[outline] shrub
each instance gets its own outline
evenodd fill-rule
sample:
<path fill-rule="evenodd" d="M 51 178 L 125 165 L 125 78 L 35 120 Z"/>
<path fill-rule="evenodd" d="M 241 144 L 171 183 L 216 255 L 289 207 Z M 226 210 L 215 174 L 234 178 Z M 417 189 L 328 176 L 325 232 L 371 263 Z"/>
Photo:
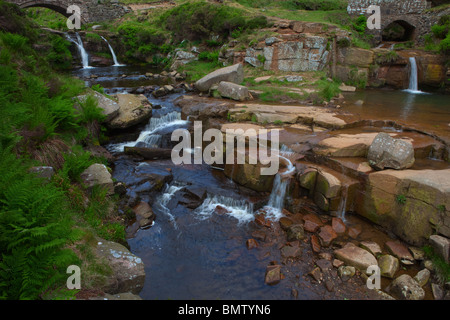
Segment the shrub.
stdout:
<path fill-rule="evenodd" d="M 316 82 L 316 83 L 319 89 L 319 96 L 325 100 L 328 101 L 339 94 L 340 93 L 339 84 L 338 82 L 325 80 L 320 80 Z"/>
<path fill-rule="evenodd" d="M 198 2 L 188 2 L 167 11 L 160 17 L 160 22 L 168 30 L 172 32 L 175 40 L 179 42 L 185 39 L 192 41 L 201 40 L 201 41 L 212 40 L 214 35 L 222 39 L 232 36 L 236 38 L 245 30 L 257 28 L 263 28 L 268 25 L 266 17 L 260 16 L 249 18 L 245 17 L 244 11 L 237 8 L 200 1 Z"/>

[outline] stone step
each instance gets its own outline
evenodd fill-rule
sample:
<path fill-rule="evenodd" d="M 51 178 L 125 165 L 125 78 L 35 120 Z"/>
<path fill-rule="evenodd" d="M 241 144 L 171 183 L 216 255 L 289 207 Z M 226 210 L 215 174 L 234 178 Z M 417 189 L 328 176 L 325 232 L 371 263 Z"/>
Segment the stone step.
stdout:
<path fill-rule="evenodd" d="M 358 187 L 360 185 L 358 180 L 354 179 L 323 165 L 305 161 L 296 161 L 298 175 L 297 176 L 301 187 L 309 190 L 309 196 L 313 198 L 315 203 L 324 211 L 339 211 L 346 201 L 345 211 L 349 211 L 352 210 L 352 205 L 355 194 Z"/>

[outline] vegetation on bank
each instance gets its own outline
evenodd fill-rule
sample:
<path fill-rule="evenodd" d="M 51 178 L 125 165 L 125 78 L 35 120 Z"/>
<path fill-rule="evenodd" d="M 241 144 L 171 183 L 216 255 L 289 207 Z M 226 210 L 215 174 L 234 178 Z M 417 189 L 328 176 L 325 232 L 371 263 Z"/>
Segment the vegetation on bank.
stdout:
<path fill-rule="evenodd" d="M 450 15 L 445 15 L 440 18 L 438 24 L 431 26 L 431 33 L 425 36 L 425 49 L 448 56 L 450 56 Z"/>
<path fill-rule="evenodd" d="M 88 194 L 80 181 L 80 174 L 93 163 L 107 163 L 104 159 L 95 158 L 83 148 L 99 144 L 103 116 L 94 99 L 88 99 L 74 108 L 74 98 L 85 91 L 83 82 L 59 73 L 54 69 L 70 66 L 71 58 L 67 43 L 60 37 L 54 36 L 37 28 L 35 24 L 29 21 L 21 10 L 0 0 L 0 114 L 0 124 L 0 299 L 39 299 L 50 295 L 54 298 L 69 298 L 77 292 L 63 289 L 67 278 L 66 268 L 72 264 L 81 266 L 87 263 L 92 266 L 84 270 L 87 276 L 98 263 L 88 263 L 89 251 L 86 247 L 87 240 L 98 236 L 117 241 L 124 241 L 124 226 L 109 215 L 105 208 L 114 204 L 114 199 L 109 199 L 101 189 Z M 51 179 L 42 178 L 32 170 L 36 166 L 52 166 L 55 172 Z M 102 269 L 97 266 L 93 274 Z"/>

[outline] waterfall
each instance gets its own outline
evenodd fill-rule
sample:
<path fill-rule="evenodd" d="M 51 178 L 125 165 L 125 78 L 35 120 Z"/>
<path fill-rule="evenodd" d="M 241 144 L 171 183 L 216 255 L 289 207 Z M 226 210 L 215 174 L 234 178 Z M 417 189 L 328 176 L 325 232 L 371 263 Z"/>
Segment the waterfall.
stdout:
<path fill-rule="evenodd" d="M 344 185 L 342 189 L 342 193 L 341 200 L 339 205 L 338 216 L 345 224 L 346 220 L 346 212 L 348 193 L 348 185 Z"/>
<path fill-rule="evenodd" d="M 144 142 L 146 144 L 152 145 L 159 144 L 161 140 L 161 135 L 156 134 L 157 131 L 171 126 L 184 124 L 188 121 L 181 120 L 181 113 L 174 111 L 164 115 L 160 117 L 151 117 L 149 124 L 145 128 L 140 134 L 140 135 L 136 141 L 136 143 L 140 142 Z"/>
<path fill-rule="evenodd" d="M 110 50 L 111 54 L 113 58 L 114 64 L 113 66 L 126 66 L 124 65 L 119 63 L 116 56 L 114 51 L 112 47 L 106 39 L 102 36 L 101 37 L 107 44 Z"/>
<path fill-rule="evenodd" d="M 237 219 L 240 224 L 252 221 L 254 219 L 253 210 L 253 204 L 245 200 L 240 200 L 229 197 L 218 195 L 212 195 L 208 194 L 207 198 L 203 202 L 201 206 L 196 209 L 196 213 L 203 218 L 207 218 L 215 212 L 218 206 L 226 210 L 225 214 L 229 215 Z"/>
<path fill-rule="evenodd" d="M 175 184 L 171 185 L 166 184 L 160 197 L 158 202 L 157 200 L 157 202 L 162 211 L 167 215 L 169 219 L 172 223 L 175 229 L 178 229 L 178 227 L 175 220 L 175 217 L 171 214 L 170 209 L 167 208 L 167 204 L 168 204 L 175 194 L 177 192 L 183 188 L 185 187 L 182 185 Z"/>
<path fill-rule="evenodd" d="M 292 174 L 295 172 L 295 167 L 289 159 L 283 156 L 284 155 L 288 156 L 294 153 L 293 151 L 283 145 L 281 148 L 279 158 L 287 162 L 287 170 L 283 172 L 278 172 L 275 177 L 272 189 L 267 206 L 264 207 L 267 216 L 277 220 L 282 216 L 282 212 L 287 191 L 290 184 Z"/>
<path fill-rule="evenodd" d="M 88 54 L 83 45 L 83 44 L 82 40 L 80 36 L 76 31 L 76 41 L 66 34 L 66 38 L 70 41 L 74 43 L 77 47 L 81 57 L 83 68 L 88 69 L 93 67 L 89 66 L 89 58 Z"/>
<path fill-rule="evenodd" d="M 139 143 L 144 144 L 145 147 L 154 148 L 158 148 L 160 145 L 162 137 L 161 135 L 157 134 L 158 131 L 172 126 L 183 125 L 187 123 L 187 120 L 181 120 L 181 113 L 174 111 L 166 114 L 160 117 L 152 117 L 149 123 L 140 134 L 137 140 L 133 141 L 109 145 L 107 149 L 112 152 L 123 152 L 124 147 L 132 147 Z"/>
<path fill-rule="evenodd" d="M 426 94 L 425 92 L 418 90 L 418 79 L 417 66 L 415 57 L 411 57 L 409 58 L 410 64 L 410 71 L 409 86 L 407 90 L 404 90 L 407 92 L 417 94 Z"/>
<path fill-rule="evenodd" d="M 409 58 L 411 70 L 410 73 L 409 86 L 408 90 L 411 91 L 418 91 L 417 69 L 417 65 L 416 62 L 415 57 L 411 57 Z"/>

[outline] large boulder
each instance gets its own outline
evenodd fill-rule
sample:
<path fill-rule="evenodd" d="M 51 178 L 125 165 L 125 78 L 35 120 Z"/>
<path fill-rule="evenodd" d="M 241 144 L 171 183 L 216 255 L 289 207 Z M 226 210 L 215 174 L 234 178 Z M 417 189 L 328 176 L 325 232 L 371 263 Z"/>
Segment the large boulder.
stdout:
<path fill-rule="evenodd" d="M 89 90 L 89 93 L 86 95 L 82 95 L 77 97 L 80 102 L 84 103 L 89 95 L 93 97 L 97 102 L 98 106 L 102 111 L 103 115 L 105 115 L 105 122 L 109 122 L 110 121 L 119 114 L 119 104 L 113 100 L 100 93 L 93 90 Z"/>
<path fill-rule="evenodd" d="M 217 89 L 219 94 L 223 97 L 228 98 L 235 100 L 242 101 L 249 99 L 249 92 L 247 87 L 230 82 L 224 81 L 223 81 L 219 83 L 218 89 Z"/>
<path fill-rule="evenodd" d="M 102 289 L 105 293 L 116 294 L 126 292 L 130 292 L 137 295 L 142 289 L 144 285 L 145 277 L 144 263 L 140 258 L 133 254 L 121 244 L 114 242 L 101 239 L 97 242 L 96 254 L 99 258 L 107 263 L 111 270 L 111 275 L 108 276 L 106 283 Z"/>
<path fill-rule="evenodd" d="M 117 94 L 119 109 L 119 114 L 106 124 L 113 129 L 124 129 L 141 123 L 148 120 L 152 114 L 152 105 L 144 95 L 122 94 Z"/>
<path fill-rule="evenodd" d="M 390 230 L 407 243 L 417 246 L 422 246 L 428 243 L 428 238 L 435 233 L 436 229 L 443 236 L 450 237 L 450 169 L 440 170 L 385 170 L 369 174 L 364 187 L 358 190 L 355 200 L 355 211 L 366 218 Z"/>
<path fill-rule="evenodd" d="M 181 108 L 181 114 L 183 119 L 189 117 L 190 120 L 207 120 L 213 118 L 219 118 L 226 119 L 228 112 L 229 108 L 231 107 L 231 103 L 215 100 L 207 99 L 202 97 L 194 96 L 189 96 L 185 95 L 178 98 L 174 101 L 175 106 Z"/>
<path fill-rule="evenodd" d="M 81 173 L 81 179 L 85 187 L 89 190 L 97 186 L 101 188 L 106 188 L 109 195 L 114 194 L 114 186 L 111 174 L 108 170 L 105 165 L 101 164 L 93 164 Z"/>
<path fill-rule="evenodd" d="M 234 83 L 239 84 L 243 82 L 244 78 L 243 65 L 238 63 L 234 65 L 216 70 L 210 73 L 197 81 L 195 84 L 196 89 L 202 92 L 206 92 L 210 89 L 213 84 L 218 84 L 222 81 L 225 81 Z"/>
<path fill-rule="evenodd" d="M 179 50 L 181 51 L 177 51 L 174 58 L 174 61 L 170 68 L 171 70 L 175 70 L 179 68 L 179 67 L 189 63 L 195 60 L 198 60 L 197 55 L 193 53 L 185 51 Z"/>
<path fill-rule="evenodd" d="M 390 168 L 399 170 L 409 168 L 413 165 L 415 160 L 414 155 L 414 149 L 411 142 L 405 140 L 392 138 L 389 134 L 381 132 L 375 138 L 369 148 L 367 156 L 370 165 L 377 170 L 382 170 L 386 168 Z"/>
<path fill-rule="evenodd" d="M 411 276 L 404 274 L 395 279 L 391 283 L 387 288 L 386 291 L 394 297 L 398 299 L 405 300 L 423 300 L 425 297 L 425 292 L 415 280 Z"/>

